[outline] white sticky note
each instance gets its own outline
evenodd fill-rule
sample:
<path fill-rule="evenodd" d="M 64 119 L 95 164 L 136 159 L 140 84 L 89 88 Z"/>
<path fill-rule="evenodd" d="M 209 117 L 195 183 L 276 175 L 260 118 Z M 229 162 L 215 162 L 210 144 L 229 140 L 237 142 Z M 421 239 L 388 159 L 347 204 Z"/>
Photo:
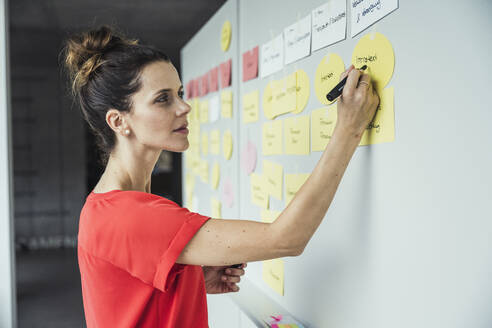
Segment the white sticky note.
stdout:
<path fill-rule="evenodd" d="M 268 42 L 262 45 L 261 50 L 261 66 L 260 64 L 261 72 L 261 79 L 280 70 L 283 68 L 284 57 L 284 53 L 283 34 L 280 35 Z"/>
<path fill-rule="evenodd" d="M 346 38 L 346 0 L 332 0 L 320 6 L 312 11 L 312 52 L 337 42 Z"/>
<path fill-rule="evenodd" d="M 351 37 L 355 36 L 373 24 L 398 8 L 398 0 L 350 0 L 351 12 Z"/>
<path fill-rule="evenodd" d="M 214 122 L 218 120 L 220 115 L 220 100 L 218 95 L 214 95 L 216 96 L 211 97 L 209 101 L 209 114 L 210 122 Z"/>
<path fill-rule="evenodd" d="M 309 56 L 311 52 L 311 13 L 305 17 L 284 29 L 285 51 L 285 65 L 296 61 L 302 58 Z"/>

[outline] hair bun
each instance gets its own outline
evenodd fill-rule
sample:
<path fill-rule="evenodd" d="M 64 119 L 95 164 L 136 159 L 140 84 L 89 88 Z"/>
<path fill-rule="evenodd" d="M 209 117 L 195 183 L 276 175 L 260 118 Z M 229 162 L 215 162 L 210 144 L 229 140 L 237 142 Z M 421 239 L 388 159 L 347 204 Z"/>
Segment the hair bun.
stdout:
<path fill-rule="evenodd" d="M 139 41 L 126 39 L 118 35 L 108 26 L 104 25 L 96 29 L 74 35 L 66 41 L 65 52 L 65 66 L 69 73 L 72 80 L 72 91 L 75 93 L 79 91 L 81 87 L 87 83 L 91 74 L 102 64 L 104 55 L 114 48 L 119 45 L 133 45 Z"/>

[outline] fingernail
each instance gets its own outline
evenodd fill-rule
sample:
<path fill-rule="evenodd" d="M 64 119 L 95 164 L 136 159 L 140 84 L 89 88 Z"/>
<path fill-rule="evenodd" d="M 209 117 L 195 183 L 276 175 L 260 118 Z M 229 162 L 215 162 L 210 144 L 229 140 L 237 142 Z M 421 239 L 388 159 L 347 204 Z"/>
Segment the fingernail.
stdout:
<path fill-rule="evenodd" d="M 230 269 L 226 269 L 226 273 L 231 273 L 231 270 Z"/>

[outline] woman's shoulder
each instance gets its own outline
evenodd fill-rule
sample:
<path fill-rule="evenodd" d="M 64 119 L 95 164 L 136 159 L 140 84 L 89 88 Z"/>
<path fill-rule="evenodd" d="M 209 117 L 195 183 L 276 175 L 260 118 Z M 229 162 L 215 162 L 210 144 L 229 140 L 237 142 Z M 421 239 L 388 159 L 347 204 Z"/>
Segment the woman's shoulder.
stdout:
<path fill-rule="evenodd" d="M 96 202 L 100 201 L 113 202 L 118 202 L 122 201 L 126 203 L 130 202 L 143 203 L 148 203 L 148 205 L 156 204 L 166 204 L 170 205 L 179 206 L 178 204 L 171 200 L 162 196 L 155 194 L 134 190 L 113 190 L 105 192 L 97 192 L 91 191 L 86 198 L 86 202 Z"/>

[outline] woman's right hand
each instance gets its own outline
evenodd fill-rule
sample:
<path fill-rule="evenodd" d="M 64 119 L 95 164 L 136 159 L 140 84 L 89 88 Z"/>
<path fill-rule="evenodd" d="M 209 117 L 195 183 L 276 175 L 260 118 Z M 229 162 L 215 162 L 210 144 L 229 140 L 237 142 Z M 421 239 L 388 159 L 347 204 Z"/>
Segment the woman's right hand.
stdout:
<path fill-rule="evenodd" d="M 377 108 L 379 103 L 379 97 L 374 88 L 369 74 L 357 69 L 352 65 L 341 75 L 341 79 L 348 77 L 341 96 L 338 101 L 337 110 L 338 111 L 337 128 L 345 130 L 352 134 L 361 137 L 364 131 L 374 117 Z"/>

